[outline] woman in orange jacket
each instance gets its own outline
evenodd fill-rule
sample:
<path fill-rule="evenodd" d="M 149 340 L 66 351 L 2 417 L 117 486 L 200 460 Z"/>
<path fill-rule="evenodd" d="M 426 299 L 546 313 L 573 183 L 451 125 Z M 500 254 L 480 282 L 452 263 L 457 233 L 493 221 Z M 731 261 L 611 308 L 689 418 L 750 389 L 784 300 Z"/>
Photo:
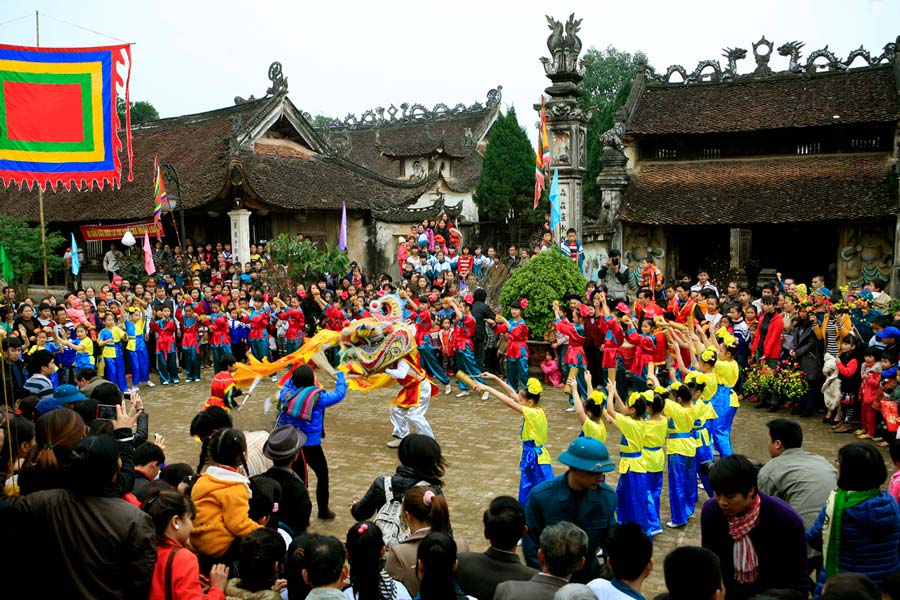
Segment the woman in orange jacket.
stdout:
<path fill-rule="evenodd" d="M 228 562 L 238 558 L 240 539 L 262 526 L 248 517 L 250 492 L 248 477 L 237 470 L 242 466 L 245 473 L 249 472 L 246 463 L 247 444 L 243 433 L 236 429 L 227 428 L 218 431 L 210 437 L 204 449 L 209 455 L 212 464 L 195 483 L 191 495 L 196 507 L 195 525 L 190 537 L 191 544 L 201 556 L 202 566 L 206 567 L 215 562 Z"/>

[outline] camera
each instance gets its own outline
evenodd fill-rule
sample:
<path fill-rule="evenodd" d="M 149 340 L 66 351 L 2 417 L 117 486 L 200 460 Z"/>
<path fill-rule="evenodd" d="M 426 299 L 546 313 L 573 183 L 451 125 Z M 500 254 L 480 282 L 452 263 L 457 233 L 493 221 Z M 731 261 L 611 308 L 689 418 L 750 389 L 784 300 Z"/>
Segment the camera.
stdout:
<path fill-rule="evenodd" d="M 611 259 L 613 265 L 618 266 L 620 262 L 619 258 L 617 257 L 615 257 Z"/>
<path fill-rule="evenodd" d="M 102 420 L 107 420 L 111 421 L 116 419 L 117 415 L 116 409 L 116 405 L 106 405 L 98 404 L 97 407 L 96 418 Z"/>
<path fill-rule="evenodd" d="M 126 400 L 131 400 L 132 398 L 132 392 L 130 391 L 127 391 L 123 392 L 123 398 Z"/>

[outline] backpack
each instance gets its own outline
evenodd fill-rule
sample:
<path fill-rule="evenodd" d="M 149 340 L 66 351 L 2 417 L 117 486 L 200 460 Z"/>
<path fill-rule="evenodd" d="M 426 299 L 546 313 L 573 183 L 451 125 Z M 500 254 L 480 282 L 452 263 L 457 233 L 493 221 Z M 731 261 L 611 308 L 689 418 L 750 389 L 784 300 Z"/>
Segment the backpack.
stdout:
<path fill-rule="evenodd" d="M 396 494 L 392 487 L 392 476 L 384 476 L 384 488 L 386 501 L 376 514 L 373 520 L 374 524 L 378 526 L 382 533 L 385 547 L 389 549 L 402 541 L 409 536 L 409 532 L 401 523 L 403 494 Z M 420 481 L 414 486 L 429 486 L 428 482 Z"/>

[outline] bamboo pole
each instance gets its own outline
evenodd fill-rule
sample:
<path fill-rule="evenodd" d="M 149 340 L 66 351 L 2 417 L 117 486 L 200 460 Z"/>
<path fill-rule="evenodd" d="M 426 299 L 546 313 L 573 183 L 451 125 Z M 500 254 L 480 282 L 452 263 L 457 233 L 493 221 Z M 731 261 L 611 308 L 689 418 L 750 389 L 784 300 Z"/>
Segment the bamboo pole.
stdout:
<path fill-rule="evenodd" d="M 48 276 L 48 265 L 46 239 L 46 231 L 43 196 L 43 187 L 39 185 L 39 217 L 40 221 L 43 263 L 43 277 L 44 291 L 45 295 L 49 295 Z M 36 46 L 40 48 L 40 22 L 39 11 L 35 10 Z"/>

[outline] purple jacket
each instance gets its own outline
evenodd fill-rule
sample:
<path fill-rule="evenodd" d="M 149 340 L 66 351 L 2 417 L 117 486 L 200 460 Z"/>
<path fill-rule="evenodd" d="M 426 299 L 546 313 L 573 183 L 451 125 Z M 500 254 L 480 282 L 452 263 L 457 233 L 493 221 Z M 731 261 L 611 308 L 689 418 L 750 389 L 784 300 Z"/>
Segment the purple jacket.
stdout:
<path fill-rule="evenodd" d="M 747 585 L 737 583 L 734 578 L 733 543 L 728 531 L 727 519 L 714 499 L 708 500 L 703 507 L 701 517 L 701 530 L 702 546 L 715 552 L 719 557 L 728 600 L 747 600 L 754 595 L 771 588 L 786 588 L 798 591 L 805 597 L 809 593 L 811 582 L 807 573 L 807 551 L 806 538 L 802 519 L 790 505 L 780 499 L 760 493 L 761 502 L 759 524 L 749 534 L 757 553 L 759 564 L 759 577 L 755 583 Z"/>

